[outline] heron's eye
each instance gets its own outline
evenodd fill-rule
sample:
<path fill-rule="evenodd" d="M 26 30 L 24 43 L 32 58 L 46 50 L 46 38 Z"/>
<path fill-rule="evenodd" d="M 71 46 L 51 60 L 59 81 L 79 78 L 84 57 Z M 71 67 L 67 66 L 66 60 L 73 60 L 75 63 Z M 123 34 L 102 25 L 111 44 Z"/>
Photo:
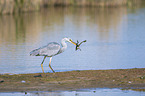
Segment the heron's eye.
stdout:
<path fill-rule="evenodd" d="M 72 39 L 68 39 L 71 41 L 72 41 Z"/>

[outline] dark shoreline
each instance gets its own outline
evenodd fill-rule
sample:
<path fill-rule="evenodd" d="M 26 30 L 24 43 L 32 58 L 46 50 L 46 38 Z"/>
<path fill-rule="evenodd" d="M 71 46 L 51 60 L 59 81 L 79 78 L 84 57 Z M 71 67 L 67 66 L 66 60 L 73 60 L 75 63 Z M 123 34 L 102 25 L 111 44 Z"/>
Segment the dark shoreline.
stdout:
<path fill-rule="evenodd" d="M 136 90 L 145 91 L 145 68 L 137 68 L 133 69 L 123 69 L 103 70 L 94 70 L 74 71 L 63 72 L 49 73 L 41 73 L 25 74 L 21 74 L 7 75 L 9 74 L 0 75 L 0 92 L 17 92 L 36 91 L 60 91 L 73 90 L 93 88 L 114 88 L 129 89 Z"/>

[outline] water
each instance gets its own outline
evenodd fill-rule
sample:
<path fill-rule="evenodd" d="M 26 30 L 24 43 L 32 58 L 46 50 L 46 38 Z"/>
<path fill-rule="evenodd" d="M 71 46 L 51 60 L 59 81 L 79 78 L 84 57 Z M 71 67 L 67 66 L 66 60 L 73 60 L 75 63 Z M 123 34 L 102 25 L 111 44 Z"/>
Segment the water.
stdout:
<path fill-rule="evenodd" d="M 5 73 L 17 73 L 15 74 L 24 73 L 35 73 L 42 72 L 40 65 L 42 61 L 43 57 L 29 56 L 29 52 L 35 49 L 45 45 L 52 41 L 60 42 L 62 38 L 66 37 L 70 37 L 75 41 L 87 40 L 87 42 L 81 45 L 82 51 L 75 51 L 75 46 L 71 44 L 68 44 L 68 49 L 63 53 L 52 58 L 52 66 L 54 70 L 58 72 L 76 70 L 88 70 L 111 69 L 116 69 L 139 68 L 145 68 L 145 51 L 144 53 L 145 47 L 145 18 L 145 7 L 126 8 L 120 7 L 122 8 L 49 8 L 48 10 L 44 10 L 40 12 L 26 13 L 13 16 L 11 15 L 5 15 L 0 17 L 0 74 Z M 145 94 L 144 92 L 140 92 L 129 90 L 111 89 L 107 89 L 103 88 L 101 89 L 93 89 L 72 91 L 54 92 L 29 92 L 26 94 L 23 92 L 16 92 L 0 93 L 1 96 L 34 96 L 40 95 L 65 96 L 97 96 L 95 95 L 104 96 L 144 96 Z M 44 68 L 45 72 L 52 72 L 48 66 L 49 58 L 47 58 L 44 63 Z"/>
<path fill-rule="evenodd" d="M 139 8 L 138 7 L 133 9 L 121 7 L 122 8 L 49 8 L 48 10 L 44 10 L 40 12 L 26 13 L 13 16 L 11 15 L 5 15 L 0 17 L 0 67 L 0 73 L 17 73 L 15 74 L 24 73 L 35 73 L 42 72 L 40 65 L 42 61 L 43 57 L 29 56 L 29 52 L 35 49 L 45 45 L 52 41 L 59 42 L 60 44 L 61 39 L 65 37 L 69 37 L 76 42 L 77 40 L 81 41 L 83 40 L 87 40 L 87 42 L 81 45 L 82 51 L 75 51 L 75 46 L 71 44 L 68 44 L 68 49 L 63 53 L 52 58 L 52 66 L 54 70 L 58 72 L 76 70 L 88 70 L 111 69 L 116 69 L 139 68 L 145 68 L 145 51 L 144 53 L 145 47 L 145 34 L 144 29 L 145 31 L 145 7 Z M 45 72 L 52 72 L 48 66 L 49 58 L 47 58 L 44 63 L 44 68 Z"/>
<path fill-rule="evenodd" d="M 10 92 L 4 93 L 0 93 L 0 96 L 145 96 L 145 92 L 136 91 L 128 90 L 112 89 L 93 89 L 89 90 L 82 90 L 72 91 L 68 91 L 58 92 L 60 91 L 52 92 L 18 92 L 8 93 Z"/>

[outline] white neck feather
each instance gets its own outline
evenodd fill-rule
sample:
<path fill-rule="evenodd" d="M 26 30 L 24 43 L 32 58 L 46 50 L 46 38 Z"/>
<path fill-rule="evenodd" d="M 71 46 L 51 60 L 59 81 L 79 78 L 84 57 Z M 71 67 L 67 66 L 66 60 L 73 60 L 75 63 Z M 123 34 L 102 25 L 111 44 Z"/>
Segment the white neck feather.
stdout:
<path fill-rule="evenodd" d="M 60 53 L 64 52 L 67 47 L 66 41 L 67 41 L 65 38 L 61 40 L 62 49 L 61 47 L 60 52 Z"/>

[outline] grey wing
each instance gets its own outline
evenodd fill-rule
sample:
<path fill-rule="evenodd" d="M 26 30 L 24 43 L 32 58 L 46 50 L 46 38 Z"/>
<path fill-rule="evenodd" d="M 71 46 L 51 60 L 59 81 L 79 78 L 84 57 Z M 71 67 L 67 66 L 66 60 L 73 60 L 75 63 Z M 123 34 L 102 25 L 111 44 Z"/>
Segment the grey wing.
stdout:
<path fill-rule="evenodd" d="M 31 56 L 46 56 L 50 57 L 55 55 L 58 54 L 58 53 L 60 49 L 60 45 L 59 44 L 55 42 L 52 42 L 48 44 L 47 45 L 40 48 L 36 49 L 31 52 L 30 53 Z"/>

